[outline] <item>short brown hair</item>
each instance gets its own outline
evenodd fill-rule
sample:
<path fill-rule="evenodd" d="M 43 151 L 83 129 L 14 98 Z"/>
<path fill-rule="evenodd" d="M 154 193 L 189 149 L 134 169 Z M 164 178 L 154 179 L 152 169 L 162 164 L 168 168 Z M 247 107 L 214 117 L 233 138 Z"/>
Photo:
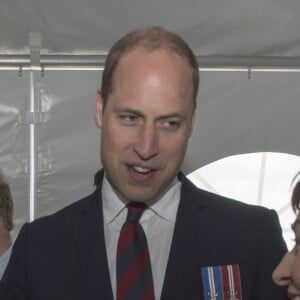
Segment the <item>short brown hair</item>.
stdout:
<path fill-rule="evenodd" d="M 199 68 L 197 60 L 193 52 L 186 42 L 178 35 L 168 31 L 160 27 L 154 26 L 130 32 L 115 43 L 109 52 L 106 61 L 102 77 L 101 92 L 104 101 L 104 105 L 113 88 L 113 76 L 116 68 L 122 57 L 134 49 L 140 47 L 149 52 L 161 49 L 165 49 L 177 54 L 186 59 L 192 71 L 193 85 L 193 96 L 194 106 L 196 109 L 196 101 L 199 83 Z"/>
<path fill-rule="evenodd" d="M 298 182 L 295 185 L 293 189 L 291 201 L 293 210 L 295 211 L 293 212 L 296 212 L 300 210 L 300 181 L 298 178 Z"/>
<path fill-rule="evenodd" d="M 10 232 L 13 228 L 13 202 L 9 185 L 5 182 L 3 173 L 2 172 L 0 168 L 0 217 L 2 217 L 5 228 Z"/>

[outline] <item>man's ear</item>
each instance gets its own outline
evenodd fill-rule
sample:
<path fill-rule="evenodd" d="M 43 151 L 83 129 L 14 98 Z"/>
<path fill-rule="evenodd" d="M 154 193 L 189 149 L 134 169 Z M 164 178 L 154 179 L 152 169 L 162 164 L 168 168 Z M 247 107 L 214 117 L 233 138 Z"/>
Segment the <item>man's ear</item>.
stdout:
<path fill-rule="evenodd" d="M 3 218 L 4 217 L 0 216 L 0 231 L 3 231 L 5 228 Z"/>
<path fill-rule="evenodd" d="M 188 136 L 191 136 L 194 130 L 195 125 L 196 121 L 196 109 L 194 109 L 192 116 L 190 131 L 190 135 Z"/>
<path fill-rule="evenodd" d="M 103 104 L 103 98 L 101 92 L 102 91 L 97 91 L 96 102 L 95 100 L 94 115 L 94 120 L 96 124 L 97 127 L 100 128 L 102 127 L 102 122 Z"/>

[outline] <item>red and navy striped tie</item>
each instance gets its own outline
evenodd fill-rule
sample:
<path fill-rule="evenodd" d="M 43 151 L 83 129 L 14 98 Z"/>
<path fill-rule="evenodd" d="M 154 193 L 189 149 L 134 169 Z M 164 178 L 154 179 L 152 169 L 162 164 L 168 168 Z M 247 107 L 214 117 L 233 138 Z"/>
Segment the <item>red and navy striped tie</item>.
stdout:
<path fill-rule="evenodd" d="M 135 202 L 131 202 L 127 205 L 128 209 L 127 219 L 121 230 L 117 250 L 117 300 L 155 300 L 154 293 L 152 273 L 148 247 L 146 237 L 143 229 L 139 222 L 141 216 L 147 206 L 143 203 Z"/>

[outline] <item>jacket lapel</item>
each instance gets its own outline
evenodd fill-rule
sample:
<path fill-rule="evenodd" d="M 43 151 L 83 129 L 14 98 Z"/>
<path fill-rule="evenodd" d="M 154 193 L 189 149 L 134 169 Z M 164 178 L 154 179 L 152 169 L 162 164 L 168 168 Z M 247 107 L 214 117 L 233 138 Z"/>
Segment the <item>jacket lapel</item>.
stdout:
<path fill-rule="evenodd" d="M 85 299 L 109 300 L 113 300 L 113 296 L 112 291 L 108 266 L 104 237 L 103 214 L 102 210 L 101 185 L 92 195 L 88 197 L 81 207 L 79 207 L 75 222 L 78 225 L 74 228 L 78 228 L 78 237 L 77 244 L 79 251 L 79 263 L 80 263 L 86 288 L 86 295 Z"/>
<path fill-rule="evenodd" d="M 161 300 L 178 299 L 202 299 L 201 274 L 201 268 L 202 262 L 207 253 L 204 253 L 209 247 L 212 234 L 212 223 L 203 212 L 205 210 L 205 206 L 203 202 L 199 200 L 199 192 L 181 173 L 180 178 L 182 182 L 181 195 L 173 237 L 165 278 Z"/>

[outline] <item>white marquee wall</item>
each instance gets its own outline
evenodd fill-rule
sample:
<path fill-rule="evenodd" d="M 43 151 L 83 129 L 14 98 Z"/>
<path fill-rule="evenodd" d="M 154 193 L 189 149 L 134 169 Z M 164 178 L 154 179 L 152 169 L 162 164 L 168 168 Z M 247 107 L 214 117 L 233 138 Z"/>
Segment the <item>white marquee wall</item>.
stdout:
<path fill-rule="evenodd" d="M 99 159 L 99 139 L 100 133 L 93 123 L 93 108 L 96 92 L 101 79 L 101 70 L 56 71 L 46 70 L 42 77 L 39 71 L 34 73 L 37 106 L 34 108 L 41 113 L 39 118 L 35 115 L 33 126 L 37 129 L 37 144 L 36 167 L 34 174 L 30 174 L 30 159 L 32 155 L 30 148 L 30 121 L 31 80 L 30 71 L 23 71 L 21 77 L 18 71 L 1 70 L 0 75 L 0 164 L 11 186 L 15 205 L 15 236 L 22 224 L 30 219 L 30 196 L 34 201 L 34 218 L 53 212 L 80 198 L 93 190 L 93 175 L 101 165 Z M 298 131 L 300 104 L 300 74 L 279 72 L 253 73 L 249 80 L 247 72 L 221 72 L 203 71 L 200 75 L 201 79 L 198 106 L 197 124 L 189 147 L 183 169 L 187 173 L 218 159 L 234 154 L 265 151 L 272 152 L 282 152 L 299 155 L 300 150 Z M 36 182 L 35 189 L 32 189 L 32 182 L 35 178 Z"/>

